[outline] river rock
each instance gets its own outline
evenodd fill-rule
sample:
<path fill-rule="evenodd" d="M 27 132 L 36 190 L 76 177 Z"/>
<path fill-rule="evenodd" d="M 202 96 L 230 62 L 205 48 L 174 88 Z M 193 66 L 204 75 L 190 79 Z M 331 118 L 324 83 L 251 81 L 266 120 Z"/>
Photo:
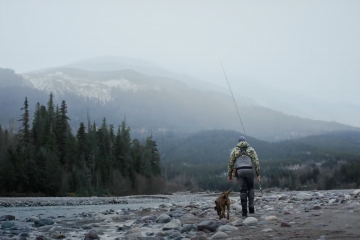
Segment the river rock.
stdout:
<path fill-rule="evenodd" d="M 231 205 L 231 209 L 235 211 L 235 213 L 241 213 L 242 212 L 242 208 L 241 205 L 237 204 L 239 203 L 235 203 Z"/>
<path fill-rule="evenodd" d="M 174 232 L 168 236 L 168 239 L 171 240 L 181 240 L 182 238 L 181 234 L 177 231 Z"/>
<path fill-rule="evenodd" d="M 208 239 L 204 236 L 195 236 L 190 239 L 192 240 L 206 240 Z"/>
<path fill-rule="evenodd" d="M 40 219 L 35 221 L 34 222 L 35 227 L 39 227 L 47 225 L 53 225 L 54 223 L 55 222 L 51 219 L 45 218 L 44 219 Z"/>
<path fill-rule="evenodd" d="M 187 214 L 186 214 L 181 217 L 180 216 L 180 221 L 184 224 L 194 224 L 198 222 L 199 222 L 200 218 L 190 213 L 189 213 Z"/>
<path fill-rule="evenodd" d="M 11 215 L 5 215 L 0 217 L 0 221 L 8 221 L 15 220 L 15 216 Z"/>
<path fill-rule="evenodd" d="M 44 237 L 46 236 L 41 235 L 39 236 L 38 236 L 34 239 L 37 240 L 46 240 L 49 238 Z M 85 238 L 85 240 L 86 240 L 86 239 Z"/>
<path fill-rule="evenodd" d="M 91 240 L 100 239 L 99 237 L 95 232 L 91 231 L 89 232 L 86 234 L 85 233 L 85 237 L 84 240 Z"/>
<path fill-rule="evenodd" d="M 40 218 L 35 216 L 32 216 L 27 219 L 31 222 L 34 222 L 40 220 Z"/>
<path fill-rule="evenodd" d="M 274 231 L 270 228 L 266 228 L 266 229 L 261 230 L 261 232 L 269 232 Z"/>
<path fill-rule="evenodd" d="M 229 231 L 233 231 L 238 230 L 238 228 L 234 226 L 228 225 L 221 225 L 223 226 L 219 226 L 218 231 L 224 232 Z"/>
<path fill-rule="evenodd" d="M 181 227 L 181 223 L 179 219 L 173 219 L 172 221 L 164 225 L 162 229 L 164 230 L 179 229 Z"/>
<path fill-rule="evenodd" d="M 192 230 L 196 230 L 196 227 L 192 224 L 186 224 L 180 229 L 180 233 L 188 232 Z"/>
<path fill-rule="evenodd" d="M 285 222 L 282 222 L 280 226 L 283 227 L 291 227 L 291 225 Z"/>
<path fill-rule="evenodd" d="M 265 216 L 265 221 L 270 222 L 278 221 L 278 218 L 275 216 L 267 216 L 266 218 Z"/>
<path fill-rule="evenodd" d="M 229 224 L 236 227 L 241 226 L 243 226 L 244 225 L 242 221 L 238 220 L 236 220 L 229 223 Z"/>
<path fill-rule="evenodd" d="M 165 214 L 161 214 L 156 220 L 157 223 L 167 223 L 171 221 L 171 217 L 169 215 Z"/>
<path fill-rule="evenodd" d="M 63 239 L 67 237 L 63 234 L 61 233 L 53 233 L 51 236 L 52 239 Z"/>
<path fill-rule="evenodd" d="M 211 232 L 215 232 L 218 227 L 214 222 L 210 220 L 207 220 L 202 222 L 197 225 L 197 230 L 199 231 L 203 231 L 205 229 L 209 230 Z"/>
<path fill-rule="evenodd" d="M 129 239 L 132 240 L 134 240 L 140 237 L 146 237 L 146 235 L 142 232 L 141 228 L 137 227 L 136 227 L 132 229 L 127 232 L 125 236 Z"/>
<path fill-rule="evenodd" d="M 257 225 L 258 224 L 258 220 L 254 217 L 247 217 L 243 222 L 243 224 L 249 226 L 253 225 Z"/>
<path fill-rule="evenodd" d="M 24 238 L 29 237 L 30 237 L 29 233 L 23 232 L 25 233 L 20 233 L 20 235 L 19 236 Z"/>
<path fill-rule="evenodd" d="M 220 232 L 216 232 L 212 237 L 211 235 L 210 239 L 224 239 L 228 238 L 228 235 L 226 233 L 222 232 L 218 231 Z"/>
<path fill-rule="evenodd" d="M 2 229 L 9 229 L 15 226 L 15 223 L 11 221 L 6 221 L 2 223 L 1 226 Z"/>
<path fill-rule="evenodd" d="M 353 195 L 358 196 L 356 195 L 360 195 L 360 189 L 356 189 L 358 190 L 354 190 Z"/>

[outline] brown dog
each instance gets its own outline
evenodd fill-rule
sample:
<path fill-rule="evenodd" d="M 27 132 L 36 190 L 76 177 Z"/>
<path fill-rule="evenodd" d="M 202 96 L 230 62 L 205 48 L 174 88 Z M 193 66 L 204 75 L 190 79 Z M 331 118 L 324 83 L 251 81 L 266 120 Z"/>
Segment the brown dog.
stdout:
<path fill-rule="evenodd" d="M 229 221 L 230 207 L 230 201 L 229 197 L 228 197 L 232 190 L 232 188 L 230 188 L 227 192 L 223 192 L 215 201 L 216 206 L 214 208 L 217 212 L 218 216 L 219 214 L 219 219 L 225 218 L 225 211 L 227 207 L 227 218 Z"/>

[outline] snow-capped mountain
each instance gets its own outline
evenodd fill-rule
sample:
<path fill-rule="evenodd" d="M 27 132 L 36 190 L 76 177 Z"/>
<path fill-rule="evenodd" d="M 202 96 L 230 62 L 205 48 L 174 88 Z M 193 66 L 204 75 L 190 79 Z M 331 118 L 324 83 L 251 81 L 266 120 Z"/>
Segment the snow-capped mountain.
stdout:
<path fill-rule="evenodd" d="M 10 118 L 19 119 L 25 96 L 28 97 L 30 109 L 34 109 L 36 102 L 46 105 L 50 92 L 54 93 L 56 104 L 60 104 L 62 100 L 66 100 L 68 111 L 72 126 L 76 129 L 80 122 L 86 122 L 88 112 L 93 122 L 100 123 L 105 117 L 109 123 L 117 125 L 126 117 L 127 122 L 134 132 L 146 131 L 155 133 L 163 131 L 186 132 L 214 129 L 242 130 L 232 96 L 221 91 L 198 89 L 173 78 L 149 75 L 128 69 L 115 71 L 90 71 L 66 67 L 62 67 L 23 74 L 23 78 L 8 70 L 0 71 L 0 123 L 7 125 Z M 357 130 L 359 129 L 334 122 L 316 121 L 289 115 L 259 105 L 246 98 L 242 98 L 236 102 L 247 134 L 265 140 L 278 140 L 289 139 L 340 130 Z M 17 79 L 17 84 L 9 84 L 9 80 L 13 83 L 12 79 Z"/>
<path fill-rule="evenodd" d="M 99 100 L 104 103 L 108 102 L 114 99 L 111 94 L 114 88 L 121 91 L 127 92 L 127 91 L 136 93 L 137 92 L 147 91 L 152 90 L 159 91 L 160 87 L 155 86 L 155 87 L 143 84 L 135 84 L 124 78 L 112 79 L 107 80 L 103 81 L 98 81 L 81 77 L 72 76 L 60 71 L 53 73 L 42 74 L 28 75 L 24 75 L 24 78 L 28 81 L 37 89 L 47 92 L 52 92 L 56 95 L 62 95 L 66 93 L 72 93 L 79 96 L 90 99 L 95 99 Z"/>

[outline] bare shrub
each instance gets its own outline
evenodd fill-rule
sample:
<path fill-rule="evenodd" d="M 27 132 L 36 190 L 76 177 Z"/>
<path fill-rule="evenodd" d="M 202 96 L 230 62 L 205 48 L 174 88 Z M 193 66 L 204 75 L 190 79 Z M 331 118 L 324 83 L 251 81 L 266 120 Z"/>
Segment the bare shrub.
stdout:
<path fill-rule="evenodd" d="M 166 183 L 164 179 L 162 177 L 158 176 L 154 178 L 147 178 L 142 175 L 137 174 L 136 177 L 137 186 L 137 190 L 136 193 L 141 195 L 146 194 L 157 194 L 161 192 L 165 189 Z"/>
<path fill-rule="evenodd" d="M 184 185 L 171 181 L 167 181 L 166 184 L 165 188 L 164 189 L 165 192 L 174 192 L 183 191 L 187 189 Z"/>
<path fill-rule="evenodd" d="M 122 196 L 131 194 L 132 192 L 131 183 L 130 179 L 123 177 L 119 171 L 117 169 L 114 173 L 114 190 L 113 188 L 114 195 L 118 196 Z"/>

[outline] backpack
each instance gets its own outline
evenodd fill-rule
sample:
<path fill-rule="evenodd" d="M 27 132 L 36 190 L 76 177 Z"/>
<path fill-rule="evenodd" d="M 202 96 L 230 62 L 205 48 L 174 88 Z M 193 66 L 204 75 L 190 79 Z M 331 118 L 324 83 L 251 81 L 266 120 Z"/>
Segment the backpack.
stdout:
<path fill-rule="evenodd" d="M 247 147 L 243 148 L 237 149 L 235 151 L 235 155 L 236 159 L 234 164 L 234 168 L 237 169 L 241 167 L 252 167 L 252 161 L 251 157 L 247 154 L 246 149 L 247 151 Z"/>

